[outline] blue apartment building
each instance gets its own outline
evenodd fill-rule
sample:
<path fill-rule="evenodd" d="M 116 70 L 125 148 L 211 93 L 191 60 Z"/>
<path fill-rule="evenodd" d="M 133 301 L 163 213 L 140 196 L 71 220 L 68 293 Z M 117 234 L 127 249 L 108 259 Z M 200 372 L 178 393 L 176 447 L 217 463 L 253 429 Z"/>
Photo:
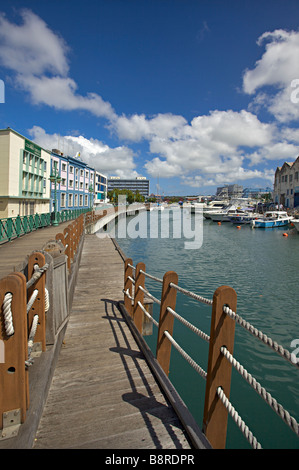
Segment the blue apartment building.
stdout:
<path fill-rule="evenodd" d="M 56 210 L 58 211 L 78 209 L 85 209 L 92 208 L 94 203 L 94 184 L 95 170 L 82 161 L 79 156 L 77 157 L 64 156 L 59 150 L 53 149 L 51 153 L 51 175 L 56 173 L 60 179 L 56 183 L 56 195 L 57 205 Z M 51 191 L 50 212 L 55 211 L 55 183 L 51 182 Z"/>

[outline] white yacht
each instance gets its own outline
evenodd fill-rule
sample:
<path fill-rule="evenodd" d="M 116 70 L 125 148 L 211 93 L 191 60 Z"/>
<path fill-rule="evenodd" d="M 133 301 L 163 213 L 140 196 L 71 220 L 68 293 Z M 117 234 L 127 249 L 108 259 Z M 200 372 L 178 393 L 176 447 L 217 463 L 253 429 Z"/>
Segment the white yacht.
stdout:
<path fill-rule="evenodd" d="M 216 212 L 218 212 L 222 210 L 229 205 L 227 200 L 214 200 L 207 204 L 203 204 L 202 207 L 203 216 L 207 219 L 210 219 L 210 215 Z"/>
<path fill-rule="evenodd" d="M 232 200 L 230 204 L 221 210 L 220 211 L 212 212 L 210 216 L 210 217 L 213 221 L 220 222 L 228 222 L 230 221 L 230 217 L 234 217 L 235 216 L 239 213 L 244 214 L 244 211 L 249 210 L 251 209 L 251 205 L 249 200 L 246 198 L 237 198 L 239 199 Z"/>

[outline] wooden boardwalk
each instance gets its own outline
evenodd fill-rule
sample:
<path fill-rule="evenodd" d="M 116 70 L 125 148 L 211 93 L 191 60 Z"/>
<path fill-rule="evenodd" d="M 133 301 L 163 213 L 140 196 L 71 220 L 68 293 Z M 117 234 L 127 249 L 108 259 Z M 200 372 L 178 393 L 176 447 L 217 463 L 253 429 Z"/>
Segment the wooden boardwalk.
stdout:
<path fill-rule="evenodd" d="M 124 318 L 117 307 L 118 301 L 123 299 L 123 261 L 110 238 L 100 239 L 95 235 L 86 235 L 82 255 L 73 302 L 72 312 L 44 410 L 36 436 L 34 448 L 39 449 L 53 448 L 152 449 L 189 449 L 190 445 L 178 417 L 160 389 Z"/>
<path fill-rule="evenodd" d="M 59 226 L 54 226 L 37 229 L 37 230 L 14 239 L 12 241 L 4 243 L 0 245 L 0 279 L 14 271 L 15 267 L 22 263 L 26 256 L 36 250 L 41 250 L 42 248 L 49 240 L 54 239 L 56 234 L 63 231 L 72 221 L 68 221 L 60 224 Z"/>

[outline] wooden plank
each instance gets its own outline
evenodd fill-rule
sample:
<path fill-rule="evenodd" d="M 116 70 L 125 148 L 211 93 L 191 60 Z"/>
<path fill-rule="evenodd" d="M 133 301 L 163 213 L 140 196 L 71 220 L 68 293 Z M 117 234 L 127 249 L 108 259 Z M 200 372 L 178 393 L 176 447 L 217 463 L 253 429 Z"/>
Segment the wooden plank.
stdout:
<path fill-rule="evenodd" d="M 189 449 L 190 445 L 180 421 L 159 387 L 124 318 L 118 308 L 118 302 L 123 299 L 123 261 L 109 238 L 100 239 L 95 235 L 86 235 L 71 315 L 42 418 L 36 436 L 34 448 L 164 448 Z"/>
<path fill-rule="evenodd" d="M 22 263 L 26 256 L 34 251 L 38 251 L 50 240 L 55 239 L 56 233 L 62 231 L 70 222 L 66 222 L 59 225 L 59 227 L 48 227 L 42 228 L 6 243 L 0 245 L 0 279 L 14 271 L 14 268 Z"/>

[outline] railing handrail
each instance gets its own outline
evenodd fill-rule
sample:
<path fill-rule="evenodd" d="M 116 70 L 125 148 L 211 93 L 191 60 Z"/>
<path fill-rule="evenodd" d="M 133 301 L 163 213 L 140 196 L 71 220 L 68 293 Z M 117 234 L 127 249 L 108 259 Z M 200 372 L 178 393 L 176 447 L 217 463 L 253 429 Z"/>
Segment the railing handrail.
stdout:
<path fill-rule="evenodd" d="M 299 425 L 295 418 L 276 401 L 271 395 L 237 360 L 230 352 L 228 348 L 223 346 L 224 342 L 219 348 L 219 352 L 222 357 L 226 358 L 227 364 L 232 365 L 247 382 L 265 401 L 290 428 L 299 438 Z M 291 359 L 291 354 L 283 347 L 247 322 L 224 302 L 220 306 L 220 314 L 245 328 L 248 331 L 293 365 L 299 365 L 294 363 Z M 163 289 L 165 294 L 164 275 L 163 280 L 146 272 L 145 269 L 138 269 L 138 263 L 135 268 L 131 259 L 127 259 L 126 266 L 132 271 L 142 273 L 143 278 L 148 278 L 163 284 L 162 288 L 161 301 L 151 294 L 143 285 L 136 283 L 136 278 L 126 274 L 125 269 L 125 283 L 131 281 L 131 286 L 127 284 L 127 288 L 124 292 L 125 298 L 128 297 L 134 301 L 137 290 L 140 290 L 160 306 L 160 317 L 161 317 Z M 241 431 L 253 448 L 258 449 L 262 447 L 230 402 L 227 394 L 220 385 L 215 389 L 215 393 L 233 419 L 238 425 Z M 209 369 L 207 373 L 195 362 L 173 337 L 171 332 L 165 328 L 162 334 L 179 352 L 196 371 L 204 378 L 208 381 Z M 213 346 L 210 341 L 211 337 L 202 331 L 179 314 L 171 306 L 166 306 L 166 311 L 199 336 L 206 341 L 210 343 L 210 351 Z M 168 291 L 172 289 L 203 303 L 210 305 L 214 308 L 215 298 L 217 301 L 216 290 L 212 301 L 193 292 L 181 287 L 174 282 L 169 282 L 167 287 Z M 153 321 L 153 324 L 160 329 L 161 325 L 161 321 L 156 321 L 145 308 L 139 300 L 138 306 L 144 314 Z M 129 294 L 130 287 L 134 284 L 134 291 L 133 296 Z M 134 317 L 134 311 L 128 312 Z M 209 363 L 211 353 L 209 351 Z"/>

